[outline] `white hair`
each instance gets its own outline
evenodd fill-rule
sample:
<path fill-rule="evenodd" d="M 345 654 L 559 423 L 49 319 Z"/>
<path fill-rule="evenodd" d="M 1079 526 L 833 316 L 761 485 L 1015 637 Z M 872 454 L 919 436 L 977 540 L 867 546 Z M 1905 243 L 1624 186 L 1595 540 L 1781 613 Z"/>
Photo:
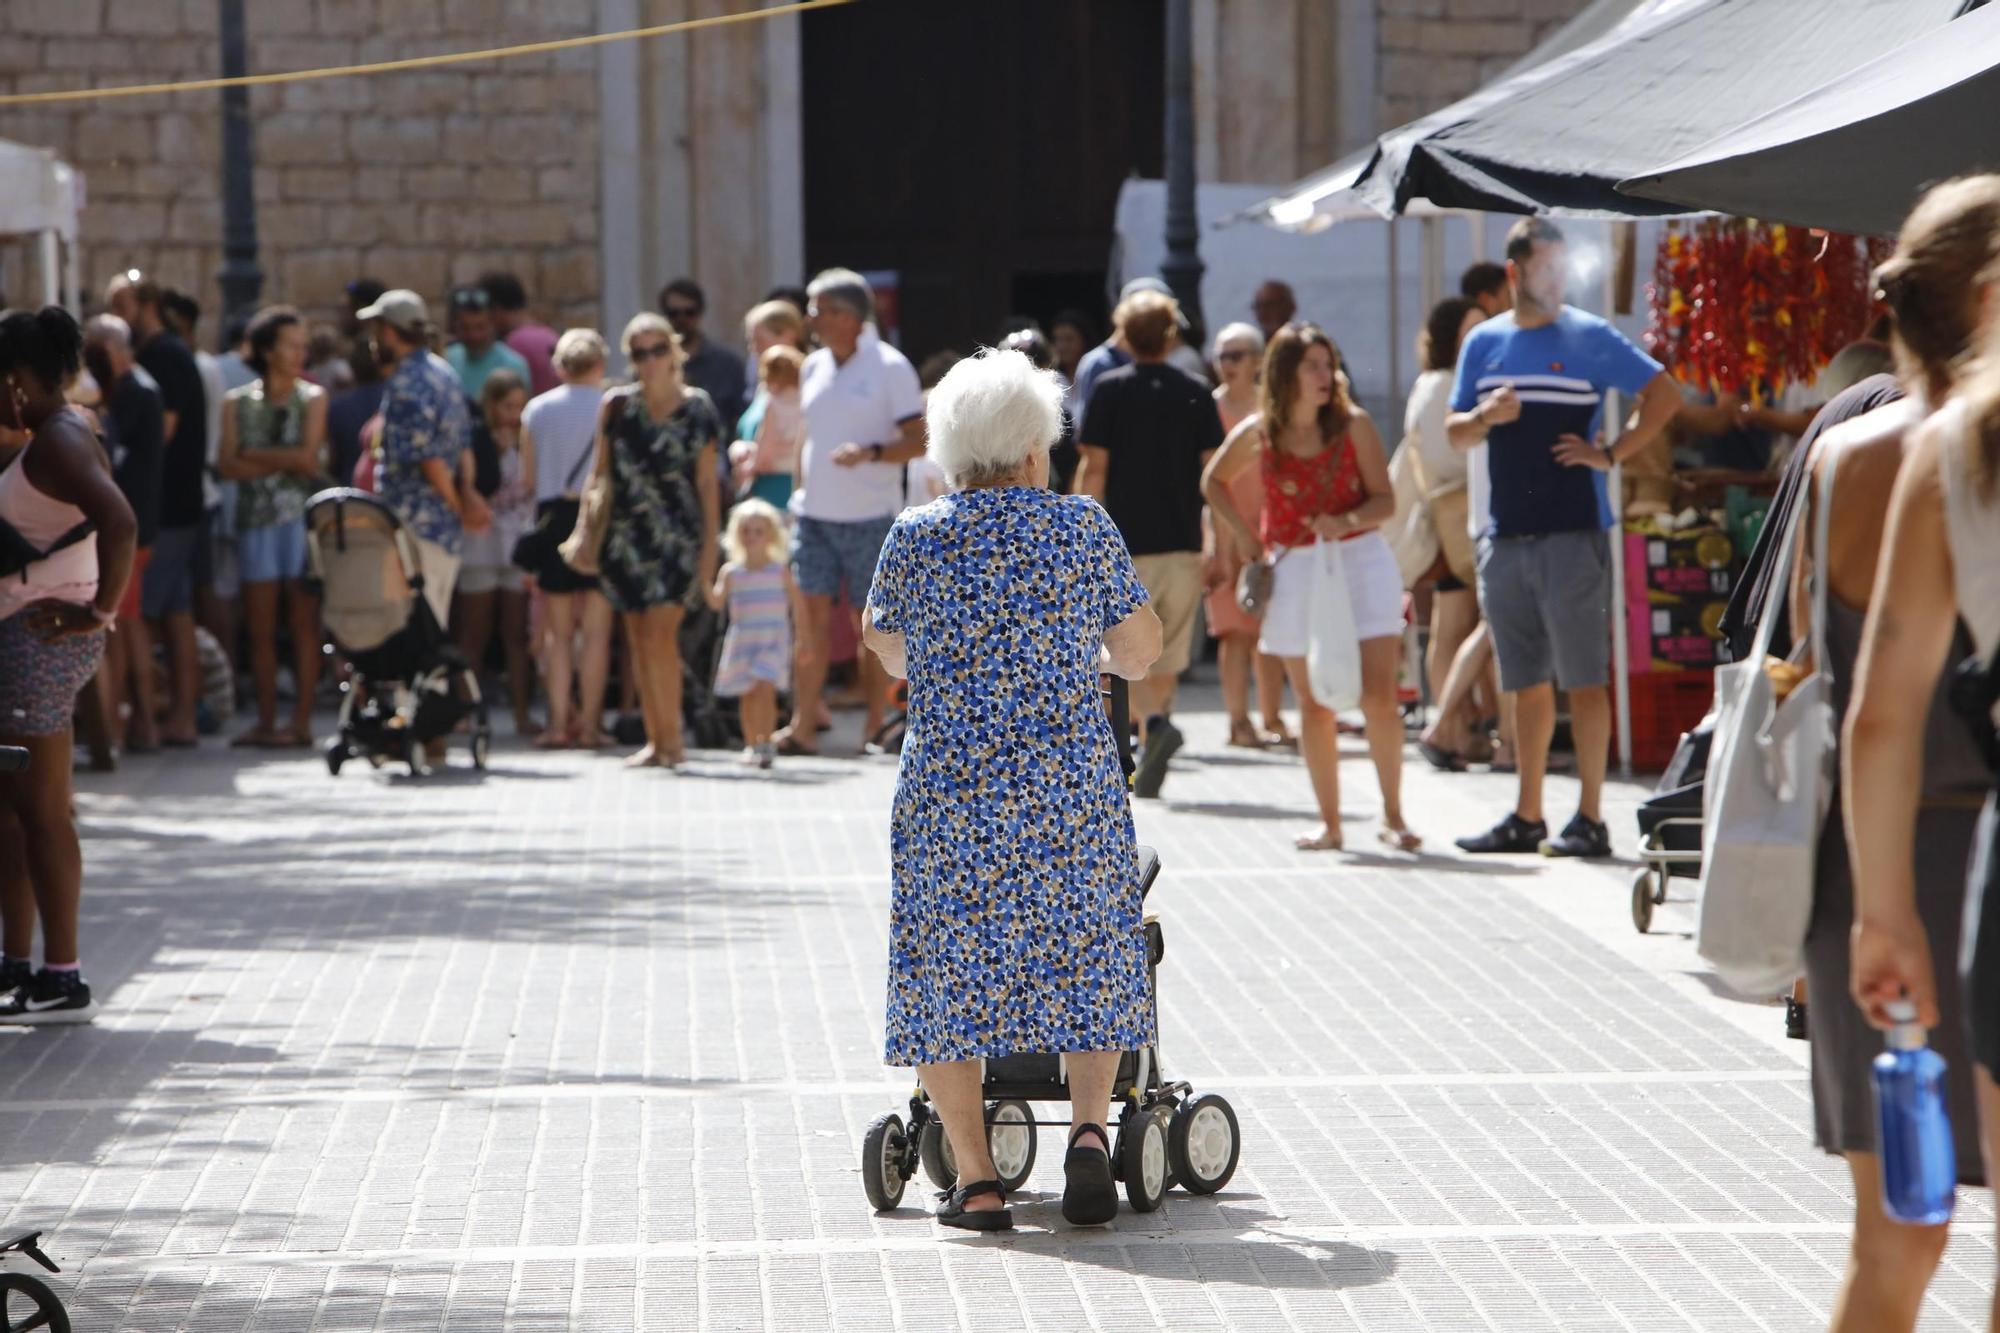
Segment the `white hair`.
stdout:
<path fill-rule="evenodd" d="M 1223 350 L 1233 342 L 1245 342 L 1251 345 L 1254 355 L 1261 356 L 1265 349 L 1265 338 L 1260 328 L 1254 324 L 1239 321 L 1226 324 L 1215 335 L 1212 350 L 1213 356 L 1218 358 Z"/>
<path fill-rule="evenodd" d="M 1063 390 L 1055 372 L 1037 369 L 1023 352 L 987 349 L 959 361 L 929 393 L 927 403 L 928 453 L 955 486 L 990 484 L 1016 475 L 1037 451 L 1046 451 L 1061 435 Z"/>
<path fill-rule="evenodd" d="M 92 343 L 106 343 L 127 348 L 131 347 L 131 332 L 128 323 L 120 317 L 103 312 L 87 321 L 83 329 L 86 341 Z"/>

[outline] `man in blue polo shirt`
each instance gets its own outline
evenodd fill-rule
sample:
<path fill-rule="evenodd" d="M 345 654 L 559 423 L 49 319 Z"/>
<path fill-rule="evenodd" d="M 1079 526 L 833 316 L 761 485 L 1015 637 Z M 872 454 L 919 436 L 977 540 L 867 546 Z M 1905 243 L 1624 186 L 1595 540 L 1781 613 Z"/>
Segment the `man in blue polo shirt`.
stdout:
<path fill-rule="evenodd" d="M 1506 254 L 1513 309 L 1472 329 L 1461 348 L 1447 431 L 1457 449 L 1486 443 L 1492 515 L 1478 552 L 1479 595 L 1498 659 L 1501 690 L 1515 697 L 1519 792 L 1516 809 L 1489 831 L 1457 842 L 1472 853 L 1533 852 L 1557 856 L 1608 856 L 1611 844 L 1599 810 L 1612 724 L 1608 698 L 1611 573 L 1607 528 L 1614 522 L 1604 480 L 1611 465 L 1644 449 L 1677 412 L 1681 394 L 1660 366 L 1603 319 L 1563 305 L 1566 251 L 1562 234 L 1544 218 L 1525 218 L 1509 231 Z M 1556 714 L 1554 687 L 1567 691 L 1582 793 L 1578 812 L 1558 838 L 1550 840 L 1542 809 L 1543 785 Z M 1637 399 L 1637 410 L 1612 449 L 1597 445 L 1604 395 L 1611 389 Z"/>

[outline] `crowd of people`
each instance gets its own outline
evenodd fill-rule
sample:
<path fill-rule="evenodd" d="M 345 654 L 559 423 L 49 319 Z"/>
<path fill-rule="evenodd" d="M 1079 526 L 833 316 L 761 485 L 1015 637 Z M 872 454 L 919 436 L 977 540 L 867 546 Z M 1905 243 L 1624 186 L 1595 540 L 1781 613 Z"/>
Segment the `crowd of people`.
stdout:
<path fill-rule="evenodd" d="M 1562 232 L 1530 217 L 1424 321 L 1419 374 L 1394 448 L 1353 394 L 1337 342 L 1274 280 L 1206 345 L 1159 279 L 1128 283 L 1100 343 L 1077 315 L 1008 330 L 993 350 L 914 365 L 880 332 L 868 282 L 843 268 L 773 293 L 744 317 L 742 355 L 708 336 L 703 289 L 679 279 L 618 335 L 627 378 L 614 386 L 606 336 L 536 323 L 519 280 L 501 273 L 449 294 L 443 326 L 419 293 L 355 282 L 345 329 L 317 330 L 288 306 L 259 310 L 216 357 L 195 349 L 201 311 L 137 272 L 119 276 L 83 326 L 59 308 L 0 315 L 0 741 L 32 752 L 28 777 L 0 779 L 0 1023 L 81 1020 L 92 1011 L 75 938 L 81 866 L 70 792 L 72 717 L 101 755 L 193 745 L 233 710 L 240 666 L 256 716 L 233 745 L 308 746 L 323 648 L 308 577 L 307 500 L 329 483 L 373 491 L 417 538 L 429 611 L 475 665 L 498 665 L 518 730 L 542 748 L 603 748 L 613 667 L 639 721 L 630 765 L 677 769 L 687 760 L 685 622 L 705 616 L 721 638 L 698 689 L 734 701 L 747 765 L 815 752 L 829 724 L 828 665 L 851 657 L 866 737 L 884 737 L 895 682 L 907 680 L 909 721 L 898 793 L 889 1060 L 922 1065 L 973 1182 L 947 1203 L 956 1224 L 997 1227 L 1005 1193 L 980 1176 L 976 1059 L 1024 1045 L 1070 1052 L 1078 1086 L 1078 1216 L 1098 1211 L 1107 1053 L 1147 1039 L 1124 1015 L 1143 963 L 1131 950 L 1130 824 L 1095 711 L 1100 670 L 1129 678 L 1140 751 L 1132 791 L 1157 798 L 1185 738 L 1173 715 L 1201 623 L 1217 642 L 1230 746 L 1300 749 L 1321 822 L 1297 838 L 1301 850 L 1340 849 L 1339 717 L 1314 690 L 1315 576 L 1338 567 L 1358 661 L 1358 715 L 1383 802 L 1378 841 L 1399 854 L 1422 846 L 1400 799 L 1405 728 L 1396 688 L 1411 607 L 1428 601 L 1433 714 L 1418 753 L 1445 771 L 1483 762 L 1518 778 L 1512 810 L 1456 842 L 1468 854 L 1608 855 L 1601 803 L 1609 743 L 1611 469 L 1707 411 L 1610 323 L 1565 304 Z M 1882 1224 L 1865 1072 L 1893 1000 L 1910 999 L 1949 1057 L 1968 1181 L 2000 1150 L 1995 920 L 1982 901 L 2000 862 L 1992 794 L 2000 621 L 2000 331 L 1982 326 L 2000 267 L 2000 177 L 1940 186 L 1914 212 L 1880 277 L 1882 373 L 1856 376 L 1810 415 L 1766 422 L 1802 431 L 1772 513 L 1824 505 L 1830 556 L 1781 587 L 1752 561 L 1742 618 L 1786 617 L 1786 639 L 1814 642 L 1843 717 L 1841 814 L 1826 824 L 1807 951 L 1816 1133 L 1852 1165 L 1860 1209 L 1836 1328 L 1911 1328 L 1945 1230 Z M 965 1008 L 993 993 L 980 940 L 919 929 L 954 902 L 966 847 L 998 866 L 1075 847 L 1037 976 L 1097 957 L 1095 998 L 1003 1012 Z M 982 782 L 1061 786 L 1046 827 L 945 795 Z M 1433 567 L 1412 576 L 1393 544 L 1400 467 L 1439 537 Z M 1580 785 L 1577 811 L 1553 836 L 1544 799 L 1561 691 Z M 592 491 L 606 506 L 601 553 L 587 573 L 563 554 Z M 1939 678 L 1960 657 L 1985 689 L 1969 729 Z M 971 772 L 1006 736 L 1035 738 L 1011 768 Z M 1632 412 L 1607 445 L 1603 405 L 1615 392 Z"/>

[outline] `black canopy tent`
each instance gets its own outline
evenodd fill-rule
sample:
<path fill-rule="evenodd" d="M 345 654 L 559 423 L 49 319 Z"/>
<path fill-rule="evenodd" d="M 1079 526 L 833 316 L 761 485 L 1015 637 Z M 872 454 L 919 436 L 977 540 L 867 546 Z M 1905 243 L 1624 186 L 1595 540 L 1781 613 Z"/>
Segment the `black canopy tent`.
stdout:
<path fill-rule="evenodd" d="M 1685 205 L 1618 193 L 1617 183 L 1684 153 L 1950 21 L 1965 5 L 1957 0 L 1667 0 L 1566 56 L 1502 80 L 1460 103 L 1381 137 L 1374 160 L 1357 185 L 1363 199 L 1385 214 L 1400 214 L 1419 198 L 1439 207 L 1617 217 L 1665 215 L 1689 211 Z"/>
<path fill-rule="evenodd" d="M 1994 118 L 2000 107 L 2000 6 L 1988 6 L 1924 35 L 1729 132 L 1679 159 L 1620 183 L 1618 188 L 1636 199 L 1720 211 L 1856 234 L 1885 235 L 1895 232 L 1918 195 L 1931 182 L 1974 171 L 2000 169 L 2000 132 Z"/>

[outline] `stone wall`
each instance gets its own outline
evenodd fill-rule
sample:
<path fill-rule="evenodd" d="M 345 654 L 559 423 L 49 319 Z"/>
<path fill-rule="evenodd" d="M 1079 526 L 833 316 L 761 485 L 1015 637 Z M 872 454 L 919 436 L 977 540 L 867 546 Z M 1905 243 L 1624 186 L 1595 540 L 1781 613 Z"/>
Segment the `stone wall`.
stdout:
<path fill-rule="evenodd" d="M 520 274 L 538 311 L 559 324 L 594 319 L 599 300 L 598 89 L 594 51 L 253 89 L 259 238 L 266 301 L 289 301 L 322 318 L 340 307 L 344 283 L 363 274 L 440 300 L 447 287 L 495 266 Z M 120 269 L 138 267 L 220 309 L 221 239 L 219 93 L 208 92 L 0 110 L 0 137 L 54 148 L 84 173 L 83 279 L 89 295 Z M 577 35 L 596 30 L 597 0 L 248 0 L 249 64 L 253 72 L 323 67 Z M 220 71 L 216 0 L 5 0 L 0 45 L 0 92 L 212 77 Z M 6 274 L 10 293 L 32 294 L 18 265 Z"/>
<path fill-rule="evenodd" d="M 1587 5 L 1588 0 L 1377 0 L 1378 89 L 1380 128 L 1386 130 L 1426 114 L 1472 92 L 1495 77 Z"/>

